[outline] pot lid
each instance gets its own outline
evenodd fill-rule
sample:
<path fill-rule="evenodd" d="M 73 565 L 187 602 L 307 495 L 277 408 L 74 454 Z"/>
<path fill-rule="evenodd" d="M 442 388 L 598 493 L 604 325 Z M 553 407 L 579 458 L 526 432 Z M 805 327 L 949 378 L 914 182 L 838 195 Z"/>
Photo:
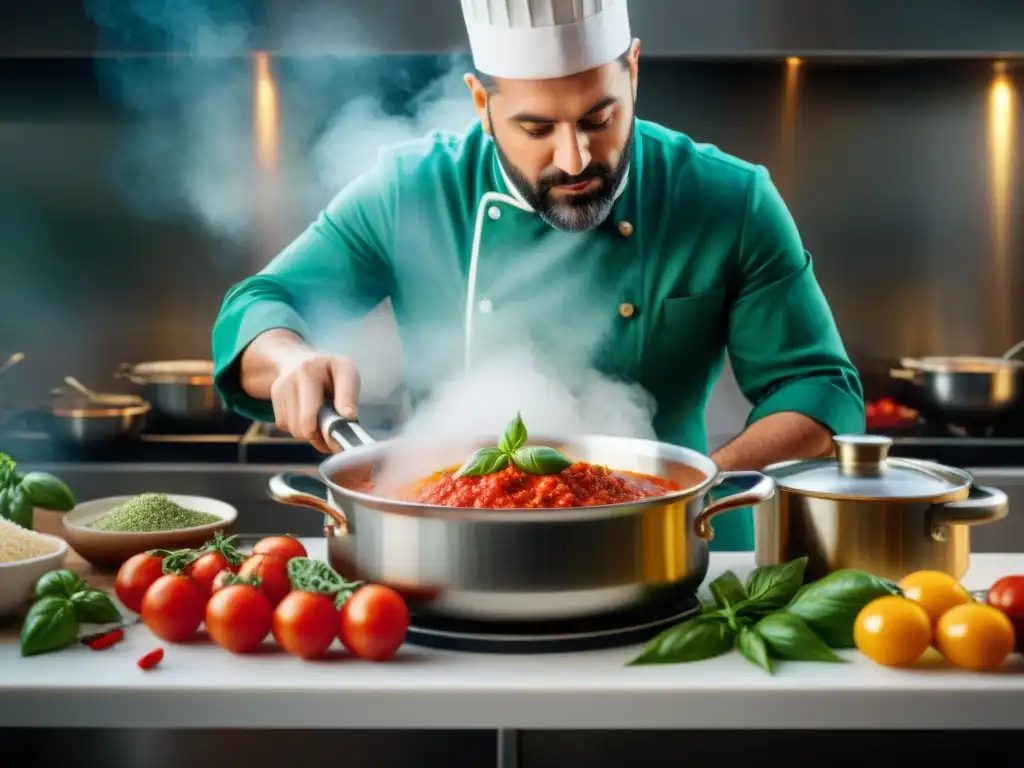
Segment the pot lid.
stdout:
<path fill-rule="evenodd" d="M 973 479 L 967 472 L 924 461 L 887 457 L 892 442 L 891 438 L 879 435 L 836 435 L 833 439 L 836 457 L 790 462 L 767 469 L 779 487 L 795 492 L 832 498 L 909 500 L 914 499 L 930 499 L 954 492 L 970 485 Z"/>

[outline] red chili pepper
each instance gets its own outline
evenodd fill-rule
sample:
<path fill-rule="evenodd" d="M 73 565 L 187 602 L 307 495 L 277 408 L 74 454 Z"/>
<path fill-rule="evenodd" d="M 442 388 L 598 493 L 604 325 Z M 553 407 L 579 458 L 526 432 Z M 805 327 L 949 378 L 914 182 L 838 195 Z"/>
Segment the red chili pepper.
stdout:
<path fill-rule="evenodd" d="M 164 652 L 163 648 L 158 648 L 146 654 L 137 661 L 137 665 L 140 669 L 147 670 L 153 668 L 161 662 L 164 656 Z"/>
<path fill-rule="evenodd" d="M 124 637 L 124 630 L 119 628 L 89 640 L 88 645 L 95 650 L 102 650 L 108 648 L 121 641 Z"/>

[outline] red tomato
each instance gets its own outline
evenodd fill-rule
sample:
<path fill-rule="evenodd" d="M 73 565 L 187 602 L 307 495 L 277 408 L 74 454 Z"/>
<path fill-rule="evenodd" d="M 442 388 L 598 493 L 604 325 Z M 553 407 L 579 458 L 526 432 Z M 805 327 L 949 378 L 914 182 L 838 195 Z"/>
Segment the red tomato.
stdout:
<path fill-rule="evenodd" d="M 254 555 L 246 560 L 242 565 L 239 571 L 239 576 L 250 577 L 259 577 L 261 588 L 273 608 L 291 591 L 291 586 L 287 571 L 287 560 L 271 555 Z"/>
<path fill-rule="evenodd" d="M 360 588 L 341 606 L 339 637 L 346 648 L 360 658 L 376 661 L 384 661 L 393 657 L 404 641 L 409 625 L 409 613 L 405 602 L 397 592 L 381 585 L 368 585 Z"/>
<path fill-rule="evenodd" d="M 178 574 L 162 575 L 147 591 L 141 605 L 141 619 L 154 635 L 168 642 L 183 642 L 191 637 L 203 621 L 206 601 L 206 596 L 202 588 L 186 576 Z"/>
<path fill-rule="evenodd" d="M 275 640 L 280 647 L 288 653 L 303 659 L 314 659 L 324 655 L 337 635 L 338 627 L 338 612 L 330 596 L 298 591 L 291 591 L 274 610 L 272 630 Z"/>
<path fill-rule="evenodd" d="M 185 573 L 208 593 L 212 592 L 214 578 L 224 569 L 231 570 L 227 559 L 219 552 L 212 551 L 204 554 L 187 567 Z"/>
<path fill-rule="evenodd" d="M 231 584 L 215 592 L 206 605 L 205 622 L 207 633 L 216 644 L 234 653 L 249 653 L 259 646 L 270 631 L 272 623 L 272 609 L 264 593 L 253 586 L 241 584 Z"/>
<path fill-rule="evenodd" d="M 1017 651 L 1024 653 L 1024 575 L 1011 575 L 998 580 L 989 590 L 987 602 L 1001 611 L 1010 619 L 1015 631 Z"/>
<path fill-rule="evenodd" d="M 877 402 L 877 411 L 879 416 L 886 417 L 888 418 L 894 416 L 897 412 L 897 407 L 894 401 L 888 398 L 883 398 Z"/>
<path fill-rule="evenodd" d="M 876 403 L 871 402 L 866 405 L 866 419 L 873 419 L 877 418 L 878 414 L 878 407 Z"/>
<path fill-rule="evenodd" d="M 307 557 L 307 551 L 301 542 L 291 536 L 272 536 L 260 540 L 252 549 L 252 555 L 260 554 L 278 556 L 286 561 L 294 557 Z"/>
<path fill-rule="evenodd" d="M 162 557 L 145 553 L 141 553 L 133 556 L 123 563 L 117 573 L 115 583 L 115 592 L 119 600 L 131 611 L 139 614 L 147 589 L 163 575 L 162 568 Z"/>
<path fill-rule="evenodd" d="M 236 575 L 235 571 L 229 567 L 223 569 L 216 574 L 211 584 L 211 593 L 218 591 L 226 586 L 226 579 L 230 576 Z"/>

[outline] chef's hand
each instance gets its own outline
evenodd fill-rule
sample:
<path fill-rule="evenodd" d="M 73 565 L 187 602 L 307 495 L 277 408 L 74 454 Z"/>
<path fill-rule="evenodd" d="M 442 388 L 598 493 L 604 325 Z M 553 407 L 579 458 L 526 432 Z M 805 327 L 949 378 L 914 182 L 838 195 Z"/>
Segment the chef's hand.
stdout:
<path fill-rule="evenodd" d="M 270 393 L 277 427 L 298 439 L 308 441 L 321 453 L 339 452 L 340 446 L 326 440 L 320 430 L 318 415 L 320 407 L 326 402 L 332 402 L 335 409 L 343 418 L 354 419 L 358 417 L 357 407 L 360 384 L 359 374 L 353 362 L 348 358 L 310 350 L 302 355 L 298 355 L 283 368 L 271 384 Z"/>

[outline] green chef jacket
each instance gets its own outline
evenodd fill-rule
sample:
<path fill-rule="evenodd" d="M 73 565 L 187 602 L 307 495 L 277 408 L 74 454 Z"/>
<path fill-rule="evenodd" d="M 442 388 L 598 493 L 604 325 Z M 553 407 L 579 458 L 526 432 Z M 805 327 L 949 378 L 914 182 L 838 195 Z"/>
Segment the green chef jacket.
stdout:
<path fill-rule="evenodd" d="M 506 180 L 491 139 L 476 122 L 463 135 L 439 133 L 383 151 L 375 167 L 345 187 L 310 227 L 259 273 L 230 288 L 211 334 L 216 384 L 226 404 L 250 418 L 272 421 L 271 404 L 248 397 L 239 387 L 237 359 L 257 335 L 272 328 L 286 328 L 314 342 L 341 320 L 360 318 L 386 298 L 391 299 L 403 345 L 406 377 L 411 389 L 423 389 L 526 337 L 560 359 L 579 361 L 582 355 L 603 374 L 642 385 L 657 401 L 654 429 L 661 440 L 706 452 L 705 408 L 728 351 L 739 386 L 753 405 L 750 422 L 779 411 L 803 412 L 838 434 L 864 431 L 863 393 L 795 225 L 766 170 L 653 123 L 637 120 L 632 161 L 609 218 L 600 226 L 583 234 L 557 231 L 537 216 Z M 714 550 L 752 550 L 753 526 L 748 508 L 716 518 Z"/>

